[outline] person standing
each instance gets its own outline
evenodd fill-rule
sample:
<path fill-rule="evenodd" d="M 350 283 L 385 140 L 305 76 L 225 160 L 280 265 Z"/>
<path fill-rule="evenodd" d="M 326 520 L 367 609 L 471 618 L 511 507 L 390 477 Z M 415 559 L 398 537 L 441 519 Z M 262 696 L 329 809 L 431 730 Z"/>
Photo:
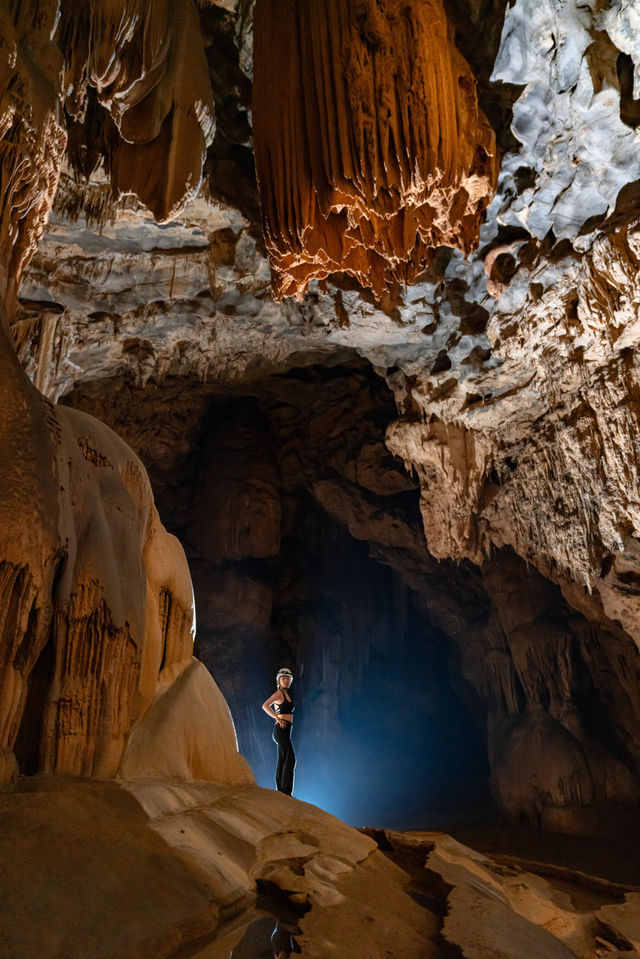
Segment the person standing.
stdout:
<path fill-rule="evenodd" d="M 276 677 L 277 685 L 276 691 L 263 703 L 262 708 L 275 722 L 272 737 L 278 748 L 278 755 L 275 779 L 277 790 L 292 796 L 294 781 L 294 771 L 296 759 L 291 740 L 291 732 L 293 719 L 294 705 L 291 687 L 293 680 L 293 675 L 290 669 L 284 667 L 279 670 Z"/>

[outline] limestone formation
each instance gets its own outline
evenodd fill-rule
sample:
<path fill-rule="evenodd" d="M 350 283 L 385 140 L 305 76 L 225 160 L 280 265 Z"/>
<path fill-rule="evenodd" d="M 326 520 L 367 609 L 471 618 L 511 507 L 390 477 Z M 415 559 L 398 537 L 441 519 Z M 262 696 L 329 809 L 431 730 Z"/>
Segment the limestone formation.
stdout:
<path fill-rule="evenodd" d="M 66 110 L 77 123 L 87 123 L 85 148 L 74 158 L 79 172 L 88 177 L 101 158 L 100 143 L 91 142 L 91 134 L 102 125 L 113 195 L 135 194 L 161 222 L 172 217 L 198 192 L 206 150 L 214 135 L 214 113 L 211 86 L 197 9 L 193 0 L 151 2 L 147 0 L 123 0 L 117 3 L 94 0 L 90 3 L 67 0 L 61 5 L 62 15 L 58 38 L 65 55 L 64 89 Z"/>
<path fill-rule="evenodd" d="M 413 832 L 401 833 L 385 830 L 383 838 L 394 852 L 424 858 L 424 868 L 428 876 L 444 881 L 446 901 L 442 937 L 468 959 L 487 959 L 498 956 L 510 959 L 544 955 L 556 959 L 588 959 L 600 955 L 636 956 L 638 926 L 629 913 L 638 894 L 617 884 L 564 867 L 555 867 L 542 861 L 529 862 L 514 856 L 488 856 L 471 849 L 447 835 L 439 833 Z M 590 889 L 591 895 L 584 896 L 585 887 Z"/>
<path fill-rule="evenodd" d="M 3 623 L 0 659 L 2 666 L 2 781 L 40 770 L 78 775 L 116 776 L 133 725 L 151 709 L 147 725 L 163 722 L 158 714 L 170 709 L 174 739 L 157 736 L 155 760 L 145 759 L 147 775 L 169 770 L 176 776 L 220 777 L 227 781 L 246 781 L 251 776 L 236 751 L 232 721 L 213 682 L 199 686 L 200 710 L 217 720 L 218 738 L 213 739 L 205 721 L 180 704 L 181 673 L 192 675 L 194 616 L 191 581 L 182 548 L 159 522 L 146 472 L 134 453 L 107 427 L 83 412 L 52 407 L 27 380 L 2 332 L 2 392 L 3 479 L 0 506 L 2 517 L 2 597 Z M 137 768 L 134 747 L 127 760 L 129 768 Z M 144 734 L 145 724 L 136 731 L 137 742 Z"/>
<path fill-rule="evenodd" d="M 356 959 L 437 959 L 446 947 L 474 959 L 502 956 L 512 959 L 589 959 L 601 955 L 638 957 L 637 888 L 538 861 L 482 854 L 442 833 L 377 831 L 376 842 L 317 808 L 256 787 L 192 783 L 136 781 L 118 783 L 39 776 L 3 791 L 0 836 L 4 853 L 0 903 L 0 954 L 19 959 L 61 955 L 75 959 L 107 953 L 115 958 L 165 959 L 181 951 L 208 959 L 243 953 L 249 926 L 259 926 L 263 938 L 254 943 L 253 954 L 267 949 L 275 920 L 256 897 L 257 890 L 281 888 L 280 902 L 271 905 L 294 933 L 302 956 L 317 959 L 347 951 Z M 53 882 L 49 864 L 55 863 Z"/>
<path fill-rule="evenodd" d="M 469 252 L 477 241 L 480 217 L 492 197 L 496 173 L 495 138 L 477 102 L 475 79 L 456 45 L 440 0 L 404 4 L 364 2 L 354 7 L 343 0 L 322 2 L 257 0 L 254 13 L 253 116 L 257 174 L 260 187 L 264 234 L 271 265 L 274 295 L 302 297 L 311 279 L 323 279 L 334 273 L 347 273 L 380 296 L 389 285 L 410 282 L 423 270 L 436 246 L 450 246 Z"/>
<path fill-rule="evenodd" d="M 49 212 L 57 185 L 61 158 L 67 143 L 58 100 L 62 59 L 59 51 L 52 41 L 58 11 L 56 0 L 30 0 L 17 6 L 5 3 L 0 6 L 0 164 L 2 183 L 0 197 L 0 298 L 10 319 L 14 317 L 19 284 L 25 265 L 35 251 Z"/>
<path fill-rule="evenodd" d="M 0 917 L 0 954 L 18 959 L 37 959 L 57 955 L 78 959 L 105 954 L 121 959 L 134 955 L 150 959 L 172 956 L 181 948 L 202 956 L 230 955 L 250 923 L 265 915 L 254 910 L 257 889 L 281 887 L 282 903 L 299 927 L 297 938 L 306 956 L 317 959 L 342 949 L 346 943 L 359 943 L 370 958 L 424 959 L 430 952 L 429 936 L 438 929 L 435 917 L 407 895 L 408 875 L 381 854 L 372 840 L 315 807 L 256 787 L 143 780 L 118 784 L 38 776 L 1 794 L 3 809 L 0 832 L 4 855 Z M 268 947 L 273 919 L 261 948 Z"/>

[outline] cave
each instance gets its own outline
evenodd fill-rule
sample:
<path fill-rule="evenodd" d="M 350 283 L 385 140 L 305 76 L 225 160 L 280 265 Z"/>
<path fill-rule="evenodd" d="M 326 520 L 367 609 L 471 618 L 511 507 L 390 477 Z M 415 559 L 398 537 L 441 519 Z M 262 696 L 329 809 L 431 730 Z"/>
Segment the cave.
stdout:
<path fill-rule="evenodd" d="M 149 444 L 139 451 L 148 470 L 161 520 L 184 544 L 194 586 L 197 620 L 195 654 L 212 671 L 231 709 L 240 747 L 261 786 L 272 786 L 274 749 L 260 709 L 278 663 L 289 663 L 295 670 L 297 698 L 296 739 L 300 748 L 295 793 L 357 825 L 418 825 L 429 811 L 430 822 L 492 816 L 484 710 L 478 694 L 461 673 L 458 650 L 429 617 L 429 594 L 415 584 L 416 567 L 432 565 L 423 546 L 418 483 L 385 448 L 384 435 L 396 407 L 387 383 L 357 356 L 345 356 L 339 364 L 298 367 L 252 383 L 248 391 L 219 392 L 213 384 L 199 388 L 203 398 L 189 426 L 189 449 L 175 452 Z M 106 397 L 95 384 L 83 384 L 62 401 L 100 416 L 124 436 L 133 410 L 146 410 L 158 437 L 179 435 L 182 412 L 162 404 L 154 387 L 143 387 L 132 396 L 117 387 Z M 137 445 L 148 432 L 139 424 L 129 441 Z M 375 767 L 367 758 L 375 751 Z"/>
<path fill-rule="evenodd" d="M 254 955 L 412 959 L 492 956 L 525 959 L 640 955 L 640 426 L 639 341 L 640 203 L 637 154 L 640 41 L 633 4 L 570 8 L 561 2 L 432 0 L 31 0 L 0 4 L 0 840 L 0 955 L 13 959 L 224 959 Z M 296 750 L 295 778 L 283 776 L 273 735 Z"/>

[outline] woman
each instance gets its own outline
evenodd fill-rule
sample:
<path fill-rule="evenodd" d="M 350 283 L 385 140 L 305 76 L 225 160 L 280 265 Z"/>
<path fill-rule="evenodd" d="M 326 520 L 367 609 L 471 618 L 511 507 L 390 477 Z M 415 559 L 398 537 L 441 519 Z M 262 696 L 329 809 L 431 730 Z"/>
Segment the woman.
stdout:
<path fill-rule="evenodd" d="M 272 737 L 278 748 L 278 756 L 276 772 L 276 782 L 277 790 L 291 795 L 293 790 L 295 762 L 295 755 L 291 741 L 291 729 L 293 718 L 294 705 L 290 690 L 293 679 L 293 674 L 289 668 L 281 668 L 277 674 L 277 691 L 265 701 L 261 708 L 275 721 Z"/>

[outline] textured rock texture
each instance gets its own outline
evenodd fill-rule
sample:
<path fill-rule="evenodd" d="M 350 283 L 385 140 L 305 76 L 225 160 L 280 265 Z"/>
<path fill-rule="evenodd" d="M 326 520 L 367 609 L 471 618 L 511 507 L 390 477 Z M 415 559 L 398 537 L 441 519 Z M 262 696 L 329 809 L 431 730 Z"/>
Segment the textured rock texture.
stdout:
<path fill-rule="evenodd" d="M 219 395 L 217 383 L 192 385 L 187 406 L 179 402 L 179 384 L 74 393 L 73 403 L 104 415 L 146 459 L 161 511 L 187 548 L 199 613 L 197 652 L 215 673 L 235 716 L 240 738 L 262 782 L 271 782 L 271 759 L 264 726 L 254 707 L 268 692 L 276 666 L 289 661 L 301 673 L 295 683 L 303 707 L 296 733 L 301 747 L 330 778 L 343 761 L 359 723 L 346 704 L 387 701 L 403 703 L 415 755 L 425 757 L 403 789 L 406 815 L 420 816 L 417 783 L 423 806 L 445 802 L 463 812 L 465 795 L 482 807 L 485 770 L 473 757 L 473 717 L 485 736 L 493 793 L 507 814 L 552 828 L 585 832 L 626 827 L 640 798 L 638 652 L 632 638 L 594 606 L 580 612 L 570 606 L 558 588 L 506 547 L 478 565 L 434 559 L 427 549 L 420 518 L 418 485 L 384 447 L 385 424 L 396 414 L 389 390 L 360 363 L 347 367 L 301 369 L 252 383 L 250 396 Z M 192 437 L 189 449 L 168 460 L 165 440 L 183 429 Z M 374 709 L 365 726 L 376 731 L 379 753 L 390 746 Z M 360 821 L 383 821 L 359 796 Z M 452 753 L 468 772 L 458 783 Z M 456 743 L 448 748 L 442 729 L 456 730 Z M 243 504 L 244 525 L 239 525 L 234 503 Z M 221 496 L 210 466 L 218 463 Z M 351 783 L 352 771 L 345 767 L 340 780 Z"/>
<path fill-rule="evenodd" d="M 470 959 L 486 959 L 497 956 L 513 959 L 529 956 L 589 959 L 599 955 L 636 956 L 638 925 L 628 914 L 638 894 L 634 889 L 561 866 L 501 855 L 493 857 L 482 854 L 441 833 L 410 832 L 402 833 L 385 830 L 378 838 L 393 858 L 422 862 L 427 878 L 426 885 L 438 878 L 443 882 L 440 891 L 446 913 L 441 932 L 448 945 Z"/>
<path fill-rule="evenodd" d="M 88 177 L 103 155 L 107 155 L 113 198 L 134 192 L 160 222 L 175 215 L 199 189 L 206 149 L 213 139 L 214 125 L 213 97 L 197 7 L 192 0 L 152 2 L 148 0 L 130 0 L 114 3 L 98 0 L 88 3 L 64 0 L 57 39 L 65 55 L 64 89 L 66 110 L 71 120 L 71 155 L 77 170 Z"/>
<path fill-rule="evenodd" d="M 253 776 L 237 752 L 232 720 L 214 681 L 192 659 L 194 626 L 193 593 L 183 549 L 160 523 L 144 467 L 126 444 L 103 424 L 80 411 L 57 409 L 26 379 L 7 336 L 24 265 L 34 251 L 53 199 L 66 138 L 62 122 L 61 93 L 77 117 L 87 112 L 87 83 L 96 88 L 126 143 L 110 152 L 114 191 L 124 189 L 117 170 L 123 163 L 129 176 L 143 175 L 139 190 L 159 218 L 172 214 L 198 187 L 212 122 L 210 86 L 196 9 L 188 2 L 179 7 L 98 3 L 88 5 L 24 4 L 0 8 L 2 99 L 0 103 L 0 160 L 3 168 L 0 213 L 0 435 L 2 439 L 0 578 L 2 617 L 0 636 L 0 782 L 40 771 L 104 777 L 117 775 L 129 735 L 139 719 L 127 758 L 128 771 L 249 783 Z M 192 68 L 186 77 L 180 62 L 193 46 Z M 151 728 L 155 734 L 153 752 L 140 749 Z M 153 150 L 168 161 L 166 167 L 153 161 Z M 218 738 L 209 735 L 210 720 L 218 726 Z M 180 150 L 181 132 L 188 145 Z M 64 59 L 53 38 L 63 45 Z"/>
<path fill-rule="evenodd" d="M 60 163 L 66 144 L 64 128 L 60 121 L 59 89 L 62 59 L 59 51 L 51 39 L 56 24 L 57 3 L 32 1 L 17 6 L 5 3 L 0 6 L 0 167 L 2 174 L 0 202 L 0 296 L 10 319 L 15 311 L 18 289 L 24 266 L 35 250 L 46 221 L 57 185 Z"/>
<path fill-rule="evenodd" d="M 114 776 L 118 771 L 129 733 L 137 720 L 150 713 L 136 733 L 137 742 L 149 723 L 158 723 L 158 711 L 170 714 L 171 733 L 155 742 L 156 754 L 175 775 L 249 782 L 252 776 L 235 750 L 235 736 L 228 710 L 211 678 L 198 684 L 200 703 L 219 724 L 219 738 L 211 737 L 204 721 L 189 727 L 189 711 L 174 688 L 192 674 L 194 617 L 191 581 L 182 547 L 160 524 L 145 469 L 130 448 L 106 426 L 83 412 L 53 407 L 27 380 L 2 332 L 2 496 L 2 636 L 0 652 L 2 667 L 2 780 L 39 770 L 80 775 Z M 137 769 L 136 748 L 132 745 L 127 761 L 129 769 Z M 155 770 L 149 754 L 143 758 L 147 775 Z"/>
<path fill-rule="evenodd" d="M 477 253 L 439 247 L 413 282 L 375 298 L 358 284 L 372 277 L 369 260 L 309 287 L 302 301 L 274 301 L 260 225 L 252 143 L 250 59 L 253 20 L 269 9 L 246 2 L 197 7 L 218 124 L 204 164 L 206 187 L 171 224 L 159 225 L 133 198 L 113 206 L 105 125 L 117 137 L 108 90 L 88 84 L 85 118 L 69 124 L 69 148 L 53 217 L 22 284 L 18 309 L 10 308 L 11 330 L 23 365 L 47 397 L 109 417 L 150 468 L 162 504 L 193 539 L 195 585 L 212 582 L 204 608 L 208 629 L 265 636 L 275 623 L 272 588 L 265 573 L 288 514 L 285 471 L 302 478 L 315 505 L 398 575 L 417 606 L 452 640 L 459 666 L 476 691 L 472 706 L 485 723 L 495 791 L 511 814 L 565 827 L 605 801 L 620 809 L 637 803 L 639 580 L 637 349 L 638 197 L 636 30 L 632 4 L 576 7 L 555 1 L 475 4 L 451 0 L 436 15 L 447 40 L 437 47 L 448 76 L 468 76 L 478 91 L 454 97 L 463 136 L 452 139 L 451 151 L 472 149 L 465 118 L 476 117 L 473 143 L 482 145 L 492 169 L 493 132 L 501 150 L 497 188 L 480 227 Z M 292 208 L 302 220 L 283 224 L 294 247 L 336 218 L 352 219 L 374 247 L 383 234 L 393 270 L 414 269 L 395 255 L 422 248 L 399 225 L 425 209 L 421 185 L 409 198 L 404 186 L 426 182 L 433 110 L 451 120 L 451 100 L 425 86 L 426 127 L 413 123 L 420 142 L 407 143 L 400 117 L 427 80 L 427 60 L 417 56 L 415 78 L 387 42 L 407 24 L 389 5 L 366 5 L 341 35 L 356 58 L 337 61 L 343 42 L 303 4 L 298 19 L 273 37 L 272 53 L 290 48 L 296 56 L 278 58 L 278 79 L 297 69 L 300 44 L 323 37 L 321 54 L 304 56 L 306 115 L 319 121 L 294 127 L 317 145 L 327 126 L 319 108 L 345 102 L 363 86 L 371 64 L 384 64 L 386 80 L 357 102 L 373 105 L 352 152 L 378 179 L 361 176 L 361 193 L 328 180 L 337 158 L 322 154 L 321 187 L 313 171 Z M 179 476 L 202 433 L 211 397 L 250 396 L 258 384 L 301 368 L 355 365 L 364 360 L 392 391 L 397 409 L 381 408 L 376 436 L 339 431 L 358 401 L 340 394 L 335 423 L 324 422 L 350 453 L 299 468 L 292 448 L 278 477 L 269 441 L 242 457 L 220 421 L 211 434 L 243 480 L 233 486 L 221 455 L 202 456 L 199 502 L 207 522 L 188 516 Z M 121 61 L 138 78 L 141 63 L 159 65 L 143 82 L 156 117 L 171 103 L 186 103 L 202 77 L 196 40 L 193 72 L 179 89 L 168 84 L 173 46 L 185 40 L 162 4 L 167 41 L 156 56 L 122 46 Z M 420 487 L 421 517 L 384 497 L 401 496 L 402 460 Z M 210 133 L 210 106 L 190 120 L 195 156 Z M 406 213 L 367 235 L 391 192 Z M 465 246 L 478 222 L 455 218 L 455 199 L 447 225 Z M 344 96 L 322 86 L 352 69 L 355 82 Z M 55 38 L 68 69 L 72 19 L 62 8 L 66 39 Z M 193 195 L 196 185 L 182 175 L 165 197 Z M 280 95 L 273 109 L 299 109 L 298 88 Z M 259 100 L 276 91 L 256 85 L 255 135 L 259 145 Z M 525 760 L 534 751 L 545 773 L 535 782 Z M 50 196 L 60 158 L 46 165 Z M 43 128 L 26 115 L 26 124 L 7 136 Z M 356 184 L 355 160 L 339 172 Z M 416 181 L 403 164 L 415 150 Z M 135 8 L 153 34 L 146 4 Z M 399 458 L 391 467 L 381 444 Z M 335 187 L 342 212 L 330 208 Z M 16 231 L 29 220 L 8 217 Z M 31 248 L 20 239 L 11 256 Z M 277 148 L 292 141 L 280 131 Z M 90 38 L 79 15 L 79 35 Z"/>
<path fill-rule="evenodd" d="M 284 891 L 279 904 L 299 926 L 297 938 L 305 956 L 321 958 L 348 945 L 355 956 L 421 959 L 431 954 L 430 936 L 437 931 L 437 918 L 407 895 L 408 875 L 378 852 L 375 842 L 313 806 L 256 787 L 138 781 L 117 784 L 57 777 L 39 777 L 1 792 L 3 869 L 0 915 L 2 959 L 38 959 L 60 955 L 80 959 L 108 954 L 116 959 L 134 956 L 146 959 L 174 956 L 178 950 L 209 957 L 230 956 L 250 923 L 265 914 L 254 910 L 257 890 L 279 887 Z M 51 863 L 55 863 L 55 881 L 51 881 Z M 262 949 L 270 945 L 267 933 Z"/>
<path fill-rule="evenodd" d="M 248 925 L 264 919 L 265 900 L 256 900 L 256 893 L 280 887 L 283 895 L 269 903 L 280 919 L 286 914 L 302 955 L 315 959 L 347 953 L 358 959 L 439 959 L 447 949 L 469 957 L 592 959 L 601 955 L 638 957 L 637 889 L 565 868 L 479 853 L 442 833 L 376 833 L 380 845 L 313 806 L 256 787 L 139 781 L 116 783 L 39 776 L 0 792 L 0 835 L 5 856 L 0 887 L 0 955 L 20 959 L 62 955 L 75 959 L 98 957 L 160 959 L 184 952 L 207 959 L 222 959 L 245 952 Z M 267 953 L 274 918 L 249 954 Z M 51 881 L 50 863 L 55 862 L 55 881 Z"/>
<path fill-rule="evenodd" d="M 406 283 L 421 273 L 437 246 L 452 246 L 469 253 L 477 241 L 480 216 L 490 201 L 496 175 L 495 138 L 477 104 L 474 76 L 453 42 L 453 31 L 439 0 L 404 4 L 365 2 L 354 6 L 343 0 L 328 0 L 323 3 L 257 0 L 253 20 L 253 122 L 257 174 L 260 187 L 265 241 L 272 269 L 274 295 L 302 297 L 311 279 L 323 279 L 333 273 L 348 273 L 380 297 L 390 283 Z"/>

